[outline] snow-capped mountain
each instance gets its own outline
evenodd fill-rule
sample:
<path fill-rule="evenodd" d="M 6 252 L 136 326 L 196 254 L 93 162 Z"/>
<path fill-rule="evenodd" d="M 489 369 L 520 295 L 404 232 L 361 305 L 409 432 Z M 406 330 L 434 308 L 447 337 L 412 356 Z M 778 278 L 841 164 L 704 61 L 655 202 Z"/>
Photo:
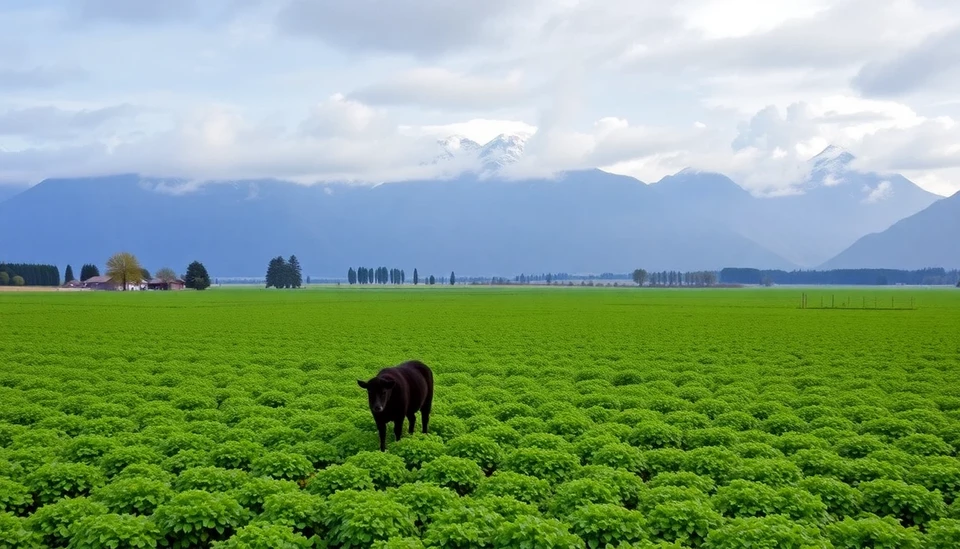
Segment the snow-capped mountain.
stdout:
<path fill-rule="evenodd" d="M 436 163 L 444 161 L 460 161 L 473 166 L 466 171 L 481 173 L 489 173 L 494 172 L 507 165 L 517 162 L 522 157 L 526 142 L 530 136 L 521 134 L 501 134 L 483 145 L 462 136 L 456 135 L 439 140 L 440 154 L 435 157 L 432 163 Z"/>

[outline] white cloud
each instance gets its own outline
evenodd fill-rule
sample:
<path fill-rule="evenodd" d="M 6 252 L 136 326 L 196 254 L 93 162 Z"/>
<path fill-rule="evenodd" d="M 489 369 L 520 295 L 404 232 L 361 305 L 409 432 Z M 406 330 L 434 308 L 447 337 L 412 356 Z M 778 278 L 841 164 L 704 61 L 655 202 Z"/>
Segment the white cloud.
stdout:
<path fill-rule="evenodd" d="M 501 133 L 530 133 L 524 160 L 512 168 L 515 174 L 547 174 L 566 168 L 604 167 L 651 181 L 686 167 L 722 171 L 753 191 L 782 192 L 804 177 L 806 160 L 833 142 L 852 151 L 863 169 L 901 172 L 931 190 L 946 194 L 960 187 L 960 147 L 955 100 L 960 3 L 937 0 L 810 0 L 681 0 L 674 2 L 599 0 L 418 2 L 213 0 L 204 3 L 101 0 L 48 0 L 0 5 L 0 34 L 16 51 L 0 67 L 0 178 L 36 179 L 85 172 L 136 171 L 182 176 L 395 179 L 432 173 L 419 163 L 435 155 L 435 140 L 455 133 L 482 143 Z M 146 109 L 138 115 L 109 115 L 111 106 L 129 104 Z"/>
<path fill-rule="evenodd" d="M 873 204 L 888 199 L 893 196 L 893 190 L 892 185 L 889 181 L 883 180 L 874 189 L 864 185 L 863 191 L 868 195 L 863 200 L 864 203 Z"/>

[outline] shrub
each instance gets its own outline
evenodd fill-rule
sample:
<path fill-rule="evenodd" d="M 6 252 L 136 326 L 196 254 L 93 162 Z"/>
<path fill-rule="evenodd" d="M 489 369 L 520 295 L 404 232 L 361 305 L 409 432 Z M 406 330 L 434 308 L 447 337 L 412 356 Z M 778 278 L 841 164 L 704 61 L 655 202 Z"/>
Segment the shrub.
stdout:
<path fill-rule="evenodd" d="M 802 472 L 796 464 L 786 459 L 776 459 L 757 458 L 743 460 L 733 470 L 730 474 L 730 478 L 742 479 L 760 482 L 773 486 L 782 486 L 795 483 L 801 479 Z"/>
<path fill-rule="evenodd" d="M 753 517 L 733 519 L 708 533 L 704 547 L 708 549 L 748 549 L 760 547 L 782 549 L 832 549 L 826 540 L 822 538 L 817 528 L 795 523 L 783 516 L 774 515 L 766 517 Z"/>
<path fill-rule="evenodd" d="M 513 451 L 506 456 L 502 465 L 503 469 L 543 479 L 553 483 L 559 483 L 572 478 L 581 465 L 577 456 L 557 450 L 547 450 L 535 448 L 522 448 Z"/>
<path fill-rule="evenodd" d="M 113 513 L 143 515 L 150 515 L 156 510 L 157 506 L 169 500 L 173 495 L 173 491 L 167 483 L 158 480 L 147 478 L 131 477 L 116 479 L 110 483 L 93 491 L 90 497 L 91 501 L 102 503 Z"/>
<path fill-rule="evenodd" d="M 298 480 L 304 479 L 314 472 L 313 464 L 305 457 L 299 454 L 280 451 L 273 451 L 262 455 L 251 462 L 251 474 L 259 476 L 265 476 L 277 479 Z"/>
<path fill-rule="evenodd" d="M 245 508 L 254 513 L 261 513 L 266 499 L 273 494 L 296 492 L 300 491 L 300 486 L 295 482 L 283 480 L 278 480 L 266 477 L 252 477 L 242 485 L 228 493 L 232 496 Z"/>
<path fill-rule="evenodd" d="M 651 478 L 647 485 L 651 488 L 655 488 L 663 486 L 673 486 L 694 488 L 704 493 L 711 493 L 715 488 L 715 483 L 711 478 L 695 474 L 695 473 L 684 471 L 682 472 L 667 472 L 661 473 Z"/>
<path fill-rule="evenodd" d="M 454 438 L 447 442 L 446 448 L 449 455 L 472 460 L 476 463 L 488 474 L 493 472 L 498 466 L 503 458 L 503 453 L 499 445 L 494 441 L 488 438 L 474 434 L 470 434 Z"/>
<path fill-rule="evenodd" d="M 810 449 L 806 450 L 801 450 L 788 458 L 797 465 L 805 476 L 821 476 L 837 478 L 844 478 L 848 467 L 847 462 L 834 452 L 823 449 Z"/>
<path fill-rule="evenodd" d="M 881 438 L 875 435 L 861 435 L 857 436 L 844 438 L 838 441 L 835 446 L 837 452 L 841 457 L 850 458 L 863 458 L 871 453 L 884 448 L 885 444 Z"/>
<path fill-rule="evenodd" d="M 880 518 L 875 516 L 869 516 L 861 518 L 846 518 L 841 521 L 830 524 L 825 527 L 825 535 L 832 543 L 836 549 L 860 549 L 866 547 L 878 549 L 921 549 L 921 537 L 915 528 L 904 528 L 901 524 L 891 517 Z"/>
<path fill-rule="evenodd" d="M 106 483 L 104 477 L 100 469 L 89 465 L 76 463 L 51 463 L 40 467 L 26 477 L 25 483 L 39 504 L 51 503 L 63 497 L 74 497 L 84 495 L 88 495 L 91 490 Z"/>
<path fill-rule="evenodd" d="M 406 506 L 413 513 L 418 530 L 422 530 L 426 526 L 430 524 L 436 514 L 444 510 L 459 505 L 458 495 L 450 489 L 418 481 L 413 483 L 406 483 L 397 488 L 391 488 L 386 492 L 392 499 Z"/>
<path fill-rule="evenodd" d="M 482 427 L 474 431 L 472 434 L 488 438 L 492 440 L 502 447 L 506 446 L 509 447 L 516 446 L 519 442 L 521 435 L 515 428 L 505 424 L 500 424 Z"/>
<path fill-rule="evenodd" d="M 719 427 L 728 427 L 738 431 L 744 431 L 760 427 L 760 421 L 749 413 L 738 411 L 732 411 L 721 414 L 714 419 L 713 425 Z"/>
<path fill-rule="evenodd" d="M 582 539 L 590 549 L 597 549 L 606 547 L 608 543 L 620 542 L 632 543 L 646 539 L 645 520 L 641 513 L 625 509 L 617 505 L 607 504 L 586 504 L 569 515 L 568 520 L 571 525 L 571 531 Z"/>
<path fill-rule="evenodd" d="M 722 524 L 721 516 L 709 506 L 707 502 L 692 500 L 663 502 L 646 513 L 648 531 L 655 536 L 661 538 L 666 541 L 675 542 L 697 547 L 702 545 L 710 531 Z"/>
<path fill-rule="evenodd" d="M 593 421 L 581 412 L 573 411 L 564 411 L 557 414 L 547 422 L 547 426 L 548 432 L 562 436 L 568 440 L 572 440 L 586 431 L 593 425 Z"/>
<path fill-rule="evenodd" d="M 711 498 L 714 508 L 725 516 L 736 518 L 741 517 L 754 517 L 767 515 L 773 513 L 778 503 L 778 495 L 775 489 L 762 483 L 744 480 L 734 480 L 727 485 L 719 487 L 715 496 Z"/>
<path fill-rule="evenodd" d="M 388 448 L 388 453 L 396 455 L 402 459 L 406 465 L 408 469 L 420 468 L 426 462 L 432 461 L 445 454 L 446 449 L 442 442 L 437 438 L 418 436 L 412 437 L 405 437 Z"/>
<path fill-rule="evenodd" d="M 622 469 L 637 474 L 641 474 L 645 469 L 645 462 L 643 454 L 639 449 L 624 443 L 614 443 L 605 445 L 592 454 L 591 463 L 595 465 L 602 465 Z"/>
<path fill-rule="evenodd" d="M 463 505 L 444 510 L 436 514 L 432 523 L 428 527 L 423 537 L 424 544 L 428 547 L 440 547 L 456 549 L 483 548 L 494 546 L 498 531 L 507 522 L 499 514 L 481 505 Z"/>
<path fill-rule="evenodd" d="M 796 487 L 789 486 L 778 489 L 775 509 L 776 513 L 787 516 L 795 521 L 812 525 L 820 525 L 826 523 L 829 519 L 827 506 L 818 496 Z"/>
<path fill-rule="evenodd" d="M 570 481 L 559 485 L 549 503 L 549 512 L 554 518 L 566 519 L 570 514 L 583 505 L 591 503 L 599 503 L 618 504 L 620 500 L 620 495 L 618 490 L 611 486 L 594 479 L 584 478 Z"/>
<path fill-rule="evenodd" d="M 71 528 L 82 519 L 93 516 L 107 514 L 109 511 L 105 505 L 93 501 L 85 497 L 65 498 L 53 503 L 45 505 L 36 510 L 26 521 L 27 528 L 39 535 L 43 544 L 48 547 L 65 546 L 69 540 Z"/>
<path fill-rule="evenodd" d="M 684 461 L 685 469 L 704 476 L 708 476 L 719 482 L 724 481 L 742 462 L 741 458 L 728 449 L 719 447 L 705 447 L 692 450 L 686 453 Z"/>
<path fill-rule="evenodd" d="M 863 495 L 863 509 L 878 516 L 891 515 L 896 517 L 907 527 L 916 525 L 921 526 L 946 515 L 946 508 L 939 492 L 932 492 L 921 486 L 908 484 L 902 481 L 890 480 L 876 480 L 861 483 L 858 488 Z"/>
<path fill-rule="evenodd" d="M 250 524 L 237 530 L 235 534 L 225 541 L 218 541 L 211 544 L 211 549 L 306 549 L 314 546 L 311 540 L 295 532 L 288 526 L 277 524 Z"/>
<path fill-rule="evenodd" d="M 927 461 L 917 465 L 908 472 L 907 479 L 910 483 L 922 486 L 932 491 L 939 490 L 943 495 L 944 502 L 948 504 L 960 498 L 960 464 L 954 458 L 942 458 L 942 462 Z"/>
<path fill-rule="evenodd" d="M 858 490 L 845 483 L 833 478 L 818 476 L 811 476 L 800 480 L 799 487 L 816 496 L 825 504 L 828 512 L 836 518 L 853 517 L 859 514 L 862 504 L 862 493 Z"/>
<path fill-rule="evenodd" d="M 8 479 L 0 478 L 0 512 L 9 512 L 13 514 L 20 514 L 33 505 L 33 497 L 29 488 L 17 482 Z"/>
<path fill-rule="evenodd" d="M 556 450 L 566 452 L 572 452 L 575 447 L 571 442 L 559 435 L 550 433 L 530 433 L 522 437 L 516 445 L 520 448 L 537 448 L 549 450 Z"/>
<path fill-rule="evenodd" d="M 954 448 L 938 436 L 931 434 L 923 434 L 917 433 L 901 438 L 894 443 L 895 447 L 913 455 L 927 456 L 944 455 L 948 456 L 954 454 Z"/>
<path fill-rule="evenodd" d="M 659 474 L 665 472 L 677 472 L 683 468 L 686 460 L 686 452 L 675 448 L 660 448 L 662 449 L 648 450 L 643 453 L 648 474 Z"/>
<path fill-rule="evenodd" d="M 628 438 L 628 442 L 633 445 L 645 449 L 672 448 L 680 448 L 683 438 L 683 432 L 677 427 L 661 421 L 646 421 L 637 425 L 630 434 Z"/>
<path fill-rule="evenodd" d="M 450 456 L 442 456 L 422 466 L 420 470 L 419 478 L 449 488 L 463 496 L 475 490 L 484 476 L 482 469 L 472 460 Z"/>
<path fill-rule="evenodd" d="M 224 468 L 248 469 L 253 460 L 264 453 L 264 449 L 262 445 L 248 440 L 236 440 L 232 441 L 226 441 L 217 445 L 210 454 L 213 465 Z"/>
<path fill-rule="evenodd" d="M 298 491 L 284 491 L 266 496 L 263 502 L 263 510 L 258 520 L 271 524 L 283 525 L 309 537 L 316 533 L 317 523 L 317 518 L 323 510 L 324 502 L 320 497 L 297 490 Z"/>
<path fill-rule="evenodd" d="M 621 505 L 629 509 L 637 509 L 641 492 L 647 488 L 642 479 L 638 476 L 621 469 L 615 469 L 610 467 L 591 465 L 582 468 L 578 473 L 578 478 L 588 478 L 598 481 L 616 489 Z"/>
<path fill-rule="evenodd" d="M 38 537 L 35 533 L 26 528 L 24 519 L 18 517 L 6 512 L 0 512 L 0 547 L 5 547 L 29 549 L 40 548 Z"/>
<path fill-rule="evenodd" d="M 80 549 L 98 549 L 104 547 L 155 547 L 160 537 L 160 531 L 156 524 L 148 517 L 125 514 L 114 514 L 110 513 L 85 517 L 75 524 L 71 531 L 70 547 Z"/>
<path fill-rule="evenodd" d="M 541 506 L 549 497 L 551 493 L 551 486 L 547 481 L 531 476 L 509 471 L 497 471 L 490 476 L 482 480 L 475 493 L 476 497 L 493 496 L 509 496 L 530 504 Z"/>
<path fill-rule="evenodd" d="M 373 541 L 386 540 L 397 537 L 413 536 L 416 532 L 413 513 L 407 507 L 393 500 L 384 492 L 365 491 L 361 492 L 351 490 L 339 492 L 328 498 L 326 509 L 321 513 L 322 521 L 327 533 L 325 537 L 326 541 L 334 546 L 343 548 L 368 547 Z"/>
<path fill-rule="evenodd" d="M 527 547 L 533 547 L 547 549 L 579 549 L 583 542 L 575 535 L 570 533 L 565 524 L 553 519 L 530 516 L 524 516 L 513 522 L 503 523 L 496 532 L 494 547 L 498 548 Z"/>
<path fill-rule="evenodd" d="M 96 464 L 101 457 L 116 446 L 116 442 L 112 439 L 104 436 L 94 435 L 81 435 L 72 439 L 66 444 L 61 452 L 62 457 L 67 461 L 84 463 L 92 465 Z"/>
<path fill-rule="evenodd" d="M 404 461 L 399 456 L 377 451 L 366 451 L 353 455 L 343 463 L 356 466 L 367 471 L 376 489 L 383 490 L 389 487 L 398 486 L 406 480 L 407 472 Z"/>
<path fill-rule="evenodd" d="M 927 530 L 924 545 L 925 549 L 951 549 L 957 546 L 958 540 L 960 540 L 960 520 L 952 519 L 940 519 L 929 524 Z"/>
<path fill-rule="evenodd" d="M 213 541 L 227 540 L 237 528 L 243 526 L 248 518 L 248 514 L 232 496 L 222 493 L 213 494 L 199 490 L 188 490 L 177 495 L 168 502 L 159 506 L 153 516 L 154 521 L 159 529 L 160 536 L 169 545 L 175 549 L 184 549 L 208 544 Z"/>
<path fill-rule="evenodd" d="M 320 471 L 307 481 L 305 487 L 311 493 L 322 496 L 328 496 L 342 490 L 370 490 L 374 489 L 373 481 L 368 471 L 354 465 L 345 464 L 341 465 L 334 465 Z"/>
<path fill-rule="evenodd" d="M 693 429 L 683 433 L 683 447 L 689 449 L 707 446 L 731 446 L 735 444 L 739 437 L 737 432 L 729 427 L 707 427 L 709 428 Z"/>
<path fill-rule="evenodd" d="M 160 464 L 163 460 L 163 455 L 148 446 L 137 445 L 132 446 L 120 446 L 113 449 L 104 454 L 100 460 L 100 467 L 108 477 L 112 477 L 128 466 L 134 464 Z"/>

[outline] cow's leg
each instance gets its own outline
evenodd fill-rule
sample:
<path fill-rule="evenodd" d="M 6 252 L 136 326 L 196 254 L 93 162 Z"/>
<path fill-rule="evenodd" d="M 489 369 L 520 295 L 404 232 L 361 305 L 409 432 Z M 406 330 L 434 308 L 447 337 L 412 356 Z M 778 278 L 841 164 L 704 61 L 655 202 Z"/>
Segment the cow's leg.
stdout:
<path fill-rule="evenodd" d="M 385 451 L 386 427 L 386 422 L 377 422 L 377 427 L 379 436 L 380 448 L 381 451 Z"/>
<path fill-rule="evenodd" d="M 403 427 L 403 418 L 401 417 L 394 421 L 394 426 L 395 440 L 400 440 L 402 435 Z"/>
<path fill-rule="evenodd" d="M 414 433 L 416 418 L 416 414 L 415 412 L 408 415 L 409 425 L 409 432 L 411 435 Z"/>

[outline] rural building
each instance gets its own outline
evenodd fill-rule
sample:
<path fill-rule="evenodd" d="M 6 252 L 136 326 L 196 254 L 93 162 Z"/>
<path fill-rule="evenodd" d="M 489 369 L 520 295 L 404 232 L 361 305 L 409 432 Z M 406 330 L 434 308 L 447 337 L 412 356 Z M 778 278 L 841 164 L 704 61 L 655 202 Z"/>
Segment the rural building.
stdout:
<path fill-rule="evenodd" d="M 148 290 L 182 290 L 185 286 L 185 281 L 178 279 L 168 282 L 155 278 L 146 282 Z"/>
<path fill-rule="evenodd" d="M 110 280 L 109 276 L 103 275 L 89 278 L 81 283 L 83 288 L 98 290 L 112 290 L 116 291 L 122 289 L 122 284 Z M 127 290 L 140 290 L 144 289 L 144 285 L 141 283 L 127 283 Z"/>

